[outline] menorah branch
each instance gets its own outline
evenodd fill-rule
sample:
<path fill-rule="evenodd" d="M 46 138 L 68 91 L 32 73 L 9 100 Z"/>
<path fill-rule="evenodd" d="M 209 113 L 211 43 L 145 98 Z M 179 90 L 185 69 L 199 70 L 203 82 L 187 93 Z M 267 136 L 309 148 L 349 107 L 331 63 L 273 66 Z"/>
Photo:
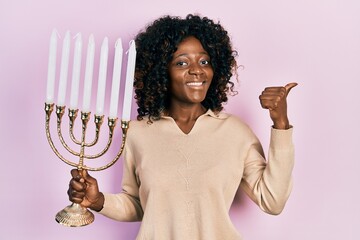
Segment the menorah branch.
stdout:
<path fill-rule="evenodd" d="M 50 120 L 51 114 L 53 110 L 54 104 L 51 104 L 45 103 L 46 121 L 46 133 L 47 139 L 51 148 L 58 158 L 59 158 L 64 162 L 69 165 L 75 167 L 77 167 L 77 164 L 69 161 L 62 156 L 57 149 L 54 144 L 52 140 L 50 132 L 50 128 L 49 123 L 50 125 Z"/>
<path fill-rule="evenodd" d="M 61 125 L 62 121 L 62 116 L 64 115 L 65 107 L 61 106 L 56 106 L 57 122 L 57 130 L 60 142 L 64 148 L 74 156 L 79 158 L 79 162 L 77 163 L 71 161 L 65 158 L 58 150 L 55 146 L 51 136 L 50 129 L 50 124 L 51 114 L 54 108 L 54 104 L 49 104 L 45 103 L 46 121 L 46 133 L 49 144 L 54 152 L 62 161 L 71 166 L 76 167 L 80 169 L 85 169 L 91 171 L 100 171 L 108 168 L 114 164 L 118 160 L 122 154 L 125 146 L 127 130 L 129 126 L 129 121 L 121 121 L 122 135 L 122 142 L 119 150 L 115 157 L 107 164 L 100 167 L 89 167 L 84 165 L 84 159 L 95 159 L 100 157 L 106 153 L 110 147 L 112 142 L 115 127 L 116 127 L 117 118 L 108 118 L 108 122 L 109 132 L 108 141 L 105 146 L 103 150 L 98 153 L 93 155 L 85 154 L 85 149 L 91 145 L 85 143 L 87 126 L 90 118 L 90 113 L 86 112 L 81 112 L 82 130 L 82 134 L 80 144 L 80 152 L 77 152 L 70 148 L 65 142 L 62 133 Z M 99 135 L 100 130 L 103 120 L 103 116 L 95 116 L 96 131 Z M 70 128 L 73 128 L 74 122 L 76 118 L 77 111 L 71 111 L 71 115 L 69 112 L 70 122 Z M 71 129 L 70 134 L 71 136 L 72 131 Z"/>
<path fill-rule="evenodd" d="M 95 159 L 100 157 L 106 153 L 110 147 L 112 143 L 113 137 L 114 127 L 115 129 L 117 118 L 110 118 L 108 119 L 109 133 L 108 140 L 104 149 L 97 154 L 91 155 L 84 155 L 84 158 L 89 159 Z M 87 145 L 86 145 L 87 147 L 89 146 Z"/>
<path fill-rule="evenodd" d="M 80 156 L 80 153 L 76 152 L 69 147 L 65 141 L 62 134 L 61 123 L 62 125 L 62 118 L 64 114 L 65 110 L 65 106 L 56 106 L 57 122 L 57 134 L 58 132 L 59 139 L 61 143 L 67 151 L 76 156 Z M 81 142 L 80 143 L 81 145 Z"/>
<path fill-rule="evenodd" d="M 78 109 L 69 109 L 68 118 L 69 116 L 69 134 L 71 139 L 75 144 L 80 145 L 81 145 L 81 141 L 76 138 L 74 134 L 74 123 L 77 117 Z M 95 115 L 94 122 L 96 127 L 95 130 L 95 139 L 90 143 L 85 143 L 85 147 L 91 147 L 98 143 L 100 133 L 100 129 L 103 122 L 104 117 L 103 115 L 101 116 Z M 98 154 L 94 155 L 84 155 L 84 158 L 91 159 L 97 158 L 101 156 L 107 151 L 111 144 L 112 140 L 112 136 L 113 132 L 111 130 L 109 133 L 109 138 L 105 148 Z M 80 154 L 76 155 L 79 156 L 79 155 Z"/>
<path fill-rule="evenodd" d="M 91 147 L 95 145 L 98 141 L 99 140 L 100 128 L 103 122 L 103 120 L 104 116 L 95 115 L 94 119 L 95 127 L 96 125 L 95 130 L 95 139 L 90 143 L 86 143 L 85 146 L 87 147 Z"/>
<path fill-rule="evenodd" d="M 69 109 L 68 113 L 69 121 L 69 134 L 71 139 L 75 144 L 80 145 L 81 145 L 81 142 L 79 140 L 78 141 L 74 135 L 73 131 L 74 127 L 74 123 L 77 117 L 78 113 L 78 109 Z"/>
<path fill-rule="evenodd" d="M 104 170 L 110 167 L 115 164 L 118 159 L 119 159 L 123 152 L 125 145 L 127 135 L 127 131 L 129 127 L 129 121 L 121 121 L 122 135 L 122 143 L 120 149 L 117 154 L 113 159 L 112 161 L 105 165 L 101 167 L 95 168 L 86 167 L 87 170 L 94 171 L 99 171 Z M 110 129 L 113 127 L 115 127 L 115 125 L 116 119 L 112 119 L 115 120 L 113 125 L 111 127 L 109 123 L 110 132 L 114 131 Z M 109 121 L 110 123 L 110 118 Z"/>

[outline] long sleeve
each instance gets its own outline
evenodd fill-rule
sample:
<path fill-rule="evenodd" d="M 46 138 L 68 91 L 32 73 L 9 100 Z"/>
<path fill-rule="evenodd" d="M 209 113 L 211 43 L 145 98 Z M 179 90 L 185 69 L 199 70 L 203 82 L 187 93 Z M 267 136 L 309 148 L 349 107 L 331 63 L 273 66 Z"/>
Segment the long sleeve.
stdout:
<path fill-rule="evenodd" d="M 257 139 L 255 139 L 249 150 L 245 163 L 244 169 L 243 180 L 240 185 L 243 189 L 255 203 L 257 203 L 262 210 L 270 214 L 280 214 L 283 209 L 292 189 L 292 171 L 294 163 L 294 147 L 292 141 L 292 128 L 287 130 L 279 130 L 272 128 L 271 133 L 268 161 L 266 162 L 263 155 L 263 151 L 260 144 Z"/>
<path fill-rule="evenodd" d="M 140 204 L 139 195 L 139 184 L 136 177 L 135 172 L 135 168 L 134 159 L 130 149 L 126 144 L 124 152 L 123 174 L 122 185 L 122 192 L 115 194 L 105 194 L 105 201 L 104 206 L 100 213 L 106 216 L 115 220 L 122 221 L 141 221 L 143 214 L 142 208 Z"/>

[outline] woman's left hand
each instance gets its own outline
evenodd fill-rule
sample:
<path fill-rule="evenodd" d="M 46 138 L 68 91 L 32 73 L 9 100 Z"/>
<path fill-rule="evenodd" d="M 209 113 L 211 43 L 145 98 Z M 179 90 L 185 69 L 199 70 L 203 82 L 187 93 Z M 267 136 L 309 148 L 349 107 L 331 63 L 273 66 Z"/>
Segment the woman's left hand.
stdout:
<path fill-rule="evenodd" d="M 261 105 L 264 109 L 269 109 L 271 118 L 274 124 L 273 127 L 277 129 L 286 129 L 290 128 L 290 126 L 287 114 L 287 103 L 286 99 L 290 91 L 293 87 L 297 86 L 297 83 L 289 83 L 284 87 L 269 87 L 265 88 L 261 95 L 259 97 Z"/>

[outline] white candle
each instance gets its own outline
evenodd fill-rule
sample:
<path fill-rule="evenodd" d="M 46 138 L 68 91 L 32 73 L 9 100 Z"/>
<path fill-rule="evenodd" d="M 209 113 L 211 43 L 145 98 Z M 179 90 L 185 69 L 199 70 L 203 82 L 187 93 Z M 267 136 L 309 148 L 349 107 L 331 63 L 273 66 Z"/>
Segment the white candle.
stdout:
<path fill-rule="evenodd" d="M 87 51 L 86 66 L 85 74 L 84 89 L 83 102 L 82 111 L 85 112 L 90 112 L 90 108 L 91 94 L 92 88 L 93 68 L 94 63 L 95 45 L 94 36 L 90 34 Z"/>
<path fill-rule="evenodd" d="M 59 85 L 58 94 L 58 98 L 57 105 L 59 106 L 63 106 L 65 105 L 66 91 L 67 86 L 68 70 L 70 51 L 70 33 L 68 30 L 65 35 L 65 37 L 63 41 L 62 54 L 61 64 L 60 75 Z"/>
<path fill-rule="evenodd" d="M 48 67 L 47 86 L 46 99 L 46 103 L 50 104 L 54 102 L 54 94 L 55 84 L 56 68 L 57 38 L 57 33 L 56 29 L 53 29 L 50 40 L 49 51 Z"/>
<path fill-rule="evenodd" d="M 96 107 L 96 115 L 100 116 L 103 115 L 104 109 L 105 92 L 106 88 L 107 67 L 108 55 L 108 39 L 109 38 L 105 37 L 102 44 L 101 48 L 100 59 L 99 73 L 98 82 L 97 96 Z"/>
<path fill-rule="evenodd" d="M 125 91 L 124 95 L 123 108 L 122 120 L 127 121 L 131 120 L 130 119 L 131 108 L 132 100 L 133 87 L 134 75 L 136 59 L 136 51 L 135 42 L 133 39 L 130 43 L 130 47 L 128 53 L 128 59 L 126 77 Z"/>
<path fill-rule="evenodd" d="M 123 53 L 122 42 L 120 38 L 116 41 L 115 48 L 114 62 L 113 73 L 112 81 L 111 96 L 110 103 L 109 118 L 116 118 L 117 116 L 118 104 L 120 87 L 120 83 L 122 64 L 122 57 Z"/>
<path fill-rule="evenodd" d="M 73 64 L 72 81 L 71 91 L 70 104 L 70 109 L 77 109 L 78 105 L 79 86 L 80 76 L 82 48 L 82 38 L 81 33 L 80 33 L 76 35 L 75 47 L 74 52 L 74 60 Z"/>

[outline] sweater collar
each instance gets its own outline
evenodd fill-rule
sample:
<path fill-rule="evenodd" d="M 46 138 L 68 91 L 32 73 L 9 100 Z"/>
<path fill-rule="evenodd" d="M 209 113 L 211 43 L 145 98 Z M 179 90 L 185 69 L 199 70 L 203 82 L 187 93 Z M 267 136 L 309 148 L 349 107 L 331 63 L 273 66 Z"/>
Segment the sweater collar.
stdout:
<path fill-rule="evenodd" d="M 229 116 L 228 114 L 221 112 L 215 112 L 210 109 L 209 109 L 201 116 L 208 116 L 212 117 L 216 119 L 223 120 L 228 118 Z M 164 115 L 164 113 L 162 113 L 161 116 L 161 118 L 171 118 L 171 117 Z"/>
<path fill-rule="evenodd" d="M 225 113 L 221 112 L 215 112 L 210 109 L 208 109 L 206 113 L 203 115 L 207 115 L 217 119 L 223 120 L 228 118 L 229 115 Z"/>

